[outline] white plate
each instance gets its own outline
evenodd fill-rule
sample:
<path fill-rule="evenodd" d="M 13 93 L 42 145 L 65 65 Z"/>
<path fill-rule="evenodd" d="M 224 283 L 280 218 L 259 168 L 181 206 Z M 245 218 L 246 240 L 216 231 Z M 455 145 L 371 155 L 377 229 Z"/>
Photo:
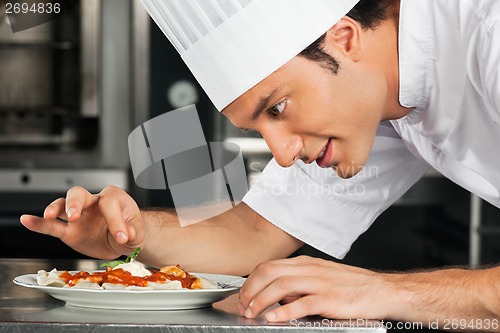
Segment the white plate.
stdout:
<path fill-rule="evenodd" d="M 217 283 L 222 287 L 221 289 L 171 290 L 102 290 L 80 289 L 45 286 L 39 286 L 36 279 L 37 274 L 29 274 L 16 277 L 13 282 L 18 285 L 39 290 L 44 292 L 57 299 L 64 301 L 69 305 L 90 308 L 125 310 L 172 310 L 193 309 L 207 307 L 211 306 L 215 302 L 219 301 L 233 294 L 238 292 L 245 279 L 237 276 L 198 273 L 193 273 L 193 275 L 209 279 Z"/>

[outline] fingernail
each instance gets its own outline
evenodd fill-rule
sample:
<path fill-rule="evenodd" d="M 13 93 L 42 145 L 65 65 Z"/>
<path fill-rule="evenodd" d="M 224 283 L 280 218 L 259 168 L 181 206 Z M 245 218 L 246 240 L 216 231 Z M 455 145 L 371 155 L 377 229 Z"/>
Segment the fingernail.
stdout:
<path fill-rule="evenodd" d="M 265 316 L 266 320 L 270 322 L 274 322 L 276 319 L 276 314 L 273 312 L 268 312 Z"/>
<path fill-rule="evenodd" d="M 116 234 L 116 239 L 118 243 L 123 244 L 127 242 L 128 241 L 128 237 L 127 236 L 124 232 L 121 231 Z"/>
<path fill-rule="evenodd" d="M 247 318 L 253 318 L 253 313 L 250 307 L 249 307 L 245 310 L 244 315 Z"/>
<path fill-rule="evenodd" d="M 77 211 L 76 208 L 72 207 L 68 209 L 67 214 L 68 218 L 69 218 L 75 214 L 76 214 Z"/>

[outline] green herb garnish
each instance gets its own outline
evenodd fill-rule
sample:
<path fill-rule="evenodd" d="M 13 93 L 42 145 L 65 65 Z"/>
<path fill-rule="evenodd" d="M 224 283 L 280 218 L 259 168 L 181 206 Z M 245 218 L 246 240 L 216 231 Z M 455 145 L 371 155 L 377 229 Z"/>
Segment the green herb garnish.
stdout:
<path fill-rule="evenodd" d="M 119 265 L 132 262 L 136 260 L 137 257 L 141 250 L 140 246 L 139 248 L 138 246 L 125 260 L 125 261 L 116 260 L 114 261 L 106 262 L 100 265 L 100 267 L 109 267 L 113 269 Z"/>
<path fill-rule="evenodd" d="M 113 269 L 119 265 L 125 263 L 124 261 L 115 260 L 115 261 L 106 262 L 101 264 L 100 267 L 109 267 Z"/>

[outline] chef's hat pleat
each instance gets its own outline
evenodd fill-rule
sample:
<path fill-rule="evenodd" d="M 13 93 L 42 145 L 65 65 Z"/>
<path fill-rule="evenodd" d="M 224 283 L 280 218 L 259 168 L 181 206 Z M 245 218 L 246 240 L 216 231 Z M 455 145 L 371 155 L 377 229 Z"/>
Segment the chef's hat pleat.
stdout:
<path fill-rule="evenodd" d="M 238 97 L 295 56 L 343 17 L 359 0 L 141 0 L 150 15 L 177 50 L 198 81 L 217 108 L 221 110 Z"/>

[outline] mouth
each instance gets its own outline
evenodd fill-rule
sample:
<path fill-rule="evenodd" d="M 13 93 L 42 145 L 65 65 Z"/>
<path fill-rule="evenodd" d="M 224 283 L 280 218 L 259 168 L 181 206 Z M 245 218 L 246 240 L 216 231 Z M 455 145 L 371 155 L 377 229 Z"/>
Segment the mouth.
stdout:
<path fill-rule="evenodd" d="M 318 155 L 316 159 L 315 159 L 317 164 L 321 167 L 325 168 L 330 166 L 330 162 L 332 154 L 332 148 L 331 144 L 332 138 L 330 138 L 321 151 Z"/>

